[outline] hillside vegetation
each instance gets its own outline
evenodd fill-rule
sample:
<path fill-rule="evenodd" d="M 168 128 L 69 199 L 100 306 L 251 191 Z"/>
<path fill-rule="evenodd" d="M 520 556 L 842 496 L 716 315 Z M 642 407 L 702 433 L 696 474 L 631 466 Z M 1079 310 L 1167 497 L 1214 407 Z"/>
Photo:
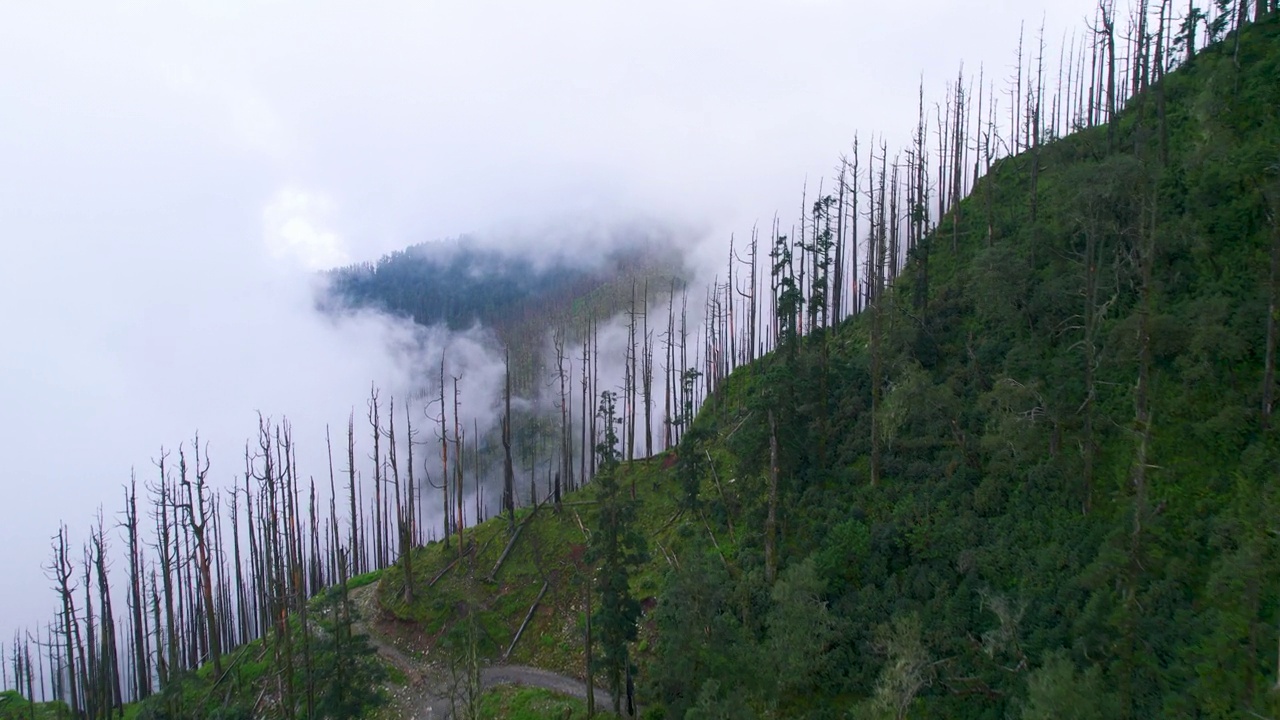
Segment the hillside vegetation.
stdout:
<path fill-rule="evenodd" d="M 901 717 L 1275 717 L 1280 575 L 1276 560 L 1277 442 L 1271 417 L 1280 201 L 1280 23 L 1274 15 L 1202 53 L 1159 87 L 1133 99 L 1113 130 L 1099 126 L 1002 162 L 914 253 L 896 286 L 877 307 L 832 332 L 818 332 L 734 375 L 701 416 L 722 476 L 737 478 L 725 507 L 702 486 L 709 515 L 739 528 L 726 562 L 689 560 L 670 576 L 655 616 L 659 637 L 648 675 L 652 694 L 672 715 L 842 716 L 849 711 Z M 764 583 L 771 413 L 777 420 L 779 580 Z M 770 611 L 798 592 L 813 601 L 808 615 L 778 618 Z"/>
<path fill-rule="evenodd" d="M 638 700 L 656 717 L 1270 717 L 1280 712 L 1276 681 L 1280 586 L 1276 541 L 1280 453 L 1269 411 L 1274 399 L 1274 321 L 1280 240 L 1280 23 L 1273 14 L 1209 49 L 1132 101 L 1112 126 L 1096 126 L 1001 162 L 909 257 L 893 288 L 864 313 L 832 329 L 819 329 L 736 371 L 711 397 L 678 450 L 682 461 L 618 469 L 620 479 L 639 473 L 638 522 L 649 538 L 649 558 L 632 576 L 635 597 L 657 599 L 641 620 Z M 572 589 L 547 608 L 525 660 L 580 668 L 581 611 Z M 528 570 L 488 592 L 476 585 L 494 654 L 508 642 L 540 584 Z M 565 508 L 525 540 L 562 536 L 568 555 L 546 562 L 569 575 L 592 509 Z M 442 633 L 457 590 L 448 585 L 412 609 L 398 608 L 394 585 L 383 581 L 388 607 Z M 489 541 L 476 531 L 485 569 L 506 534 Z M 776 569 L 768 558 L 775 535 Z"/>
<path fill-rule="evenodd" d="M 345 499 L 331 469 L 328 515 L 298 472 L 289 424 L 262 419 L 224 533 L 198 438 L 145 486 L 156 523 L 156 563 L 147 563 L 134 483 L 126 488 L 127 600 L 112 605 L 102 516 L 78 567 L 65 525 L 54 538 L 50 572 L 61 602 L 58 624 L 12 645 L 5 680 L 27 691 L 0 693 L 0 717 L 391 717 L 447 706 L 463 717 L 578 715 L 625 707 L 630 686 L 641 716 L 657 718 L 1280 718 L 1280 447 L 1274 415 L 1280 310 L 1280 12 L 1260 1 L 1255 22 L 1224 0 L 1208 31 L 1215 41 L 1167 75 L 1139 64 L 1121 113 L 1105 113 L 1095 84 L 1081 129 L 1051 142 L 1036 99 L 1019 152 L 995 162 L 970 190 L 962 180 L 970 148 L 991 162 L 990 135 L 970 146 L 962 126 L 943 144 L 937 185 L 925 182 L 924 111 L 912 160 L 900 166 L 880 144 L 861 171 L 842 160 L 838 195 L 817 198 L 797 234 L 767 238 L 774 250 L 759 276 L 755 233 L 747 255 L 730 254 L 727 282 L 709 288 L 701 348 L 669 310 L 659 392 L 650 387 L 657 324 L 631 328 L 623 393 L 583 371 L 580 424 L 574 428 L 562 374 L 561 421 L 523 435 L 557 437 L 563 488 L 552 441 L 525 467 L 505 469 L 501 514 L 467 525 L 466 468 L 483 464 L 456 417 L 452 435 L 440 414 L 441 499 L 443 541 L 427 541 L 411 443 L 402 487 L 392 410 L 381 420 L 376 389 L 369 400 L 373 498 L 360 496 L 353 416 L 347 433 Z M 593 275 L 537 274 L 532 264 L 459 250 L 453 265 L 430 260 L 423 285 L 413 252 L 348 272 L 347 299 L 459 326 L 499 317 L 497 337 L 526 351 L 514 385 L 546 382 L 540 358 L 549 316 L 562 333 L 630 305 L 633 280 L 661 278 L 675 307 L 672 264 L 650 255 Z M 639 452 L 636 419 L 652 399 L 669 432 Z M 44 648 L 57 702 L 31 705 Z M 1115 55 L 1114 5 L 1103 3 L 1108 52 Z M 494 687 L 536 675 L 548 680 L 537 689 Z M 1095 49 L 1098 83 L 1117 66 Z M 507 409 L 500 435 L 523 443 Z M 460 279 L 458 298 L 428 296 Z M 940 222 L 923 210 L 936 188 Z M 114 628 L 132 610 L 123 646 Z M 957 81 L 955 118 L 968 111 Z M 870 219 L 865 236 L 845 218 Z M 1182 38 L 1197 38 L 1195 13 Z"/>

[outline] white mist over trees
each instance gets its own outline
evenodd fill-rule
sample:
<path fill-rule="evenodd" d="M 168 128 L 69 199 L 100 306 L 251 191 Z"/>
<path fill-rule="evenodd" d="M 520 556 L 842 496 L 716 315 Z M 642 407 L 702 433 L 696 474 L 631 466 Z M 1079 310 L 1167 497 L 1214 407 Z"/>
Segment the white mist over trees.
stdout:
<path fill-rule="evenodd" d="M 445 333 L 367 311 L 324 317 L 314 312 L 312 253 L 295 265 L 262 237 L 264 224 L 294 248 L 320 248 L 330 263 L 350 237 L 368 237 L 371 256 L 431 230 L 440 235 L 482 225 L 495 200 L 475 179 L 495 187 L 491 172 L 533 177 L 543 157 L 445 153 L 435 164 L 455 168 L 470 197 L 443 191 L 447 180 L 390 160 L 416 135 L 459 135 L 453 121 L 437 120 L 407 136 L 403 118 L 385 119 L 400 144 L 338 112 L 330 125 L 296 125 L 315 97 L 284 74 L 242 86 L 251 66 L 211 75 L 223 48 L 203 43 L 189 62 L 166 62 L 192 29 L 185 27 L 101 70 L 104 87 L 94 93 L 69 79 L 69 68 L 51 65 L 48 99 L 63 110 L 85 103 L 111 110 L 95 125 L 34 129 L 45 117 L 33 111 L 3 121 L 4 135 L 33 140 L 11 154 L 27 177 L 6 176 L 5 214 L 18 250 L 0 273 L 4 295 L 5 455 L 21 460 L 3 490 L 21 516 L 5 523 L 3 616 L 37 628 L 50 603 L 30 590 L 49 585 L 34 559 L 49 557 L 49 537 L 59 538 L 79 570 L 79 542 L 124 543 L 88 529 L 100 504 L 109 520 L 130 468 L 145 479 L 161 446 L 208 454 L 211 485 L 238 488 L 244 437 L 254 437 L 259 411 L 276 425 L 291 418 L 298 487 L 315 477 L 324 505 L 328 425 L 340 473 L 345 419 L 354 411 L 361 488 L 383 469 L 369 458 L 373 438 L 409 407 L 422 447 L 400 440 L 380 450 L 426 458 L 440 442 L 427 415 L 447 410 L 444 435 L 475 440 L 499 426 L 504 351 L 480 330 Z M 625 456 L 635 456 L 648 431 L 667 445 L 664 418 L 682 414 L 685 379 L 698 398 L 736 366 L 796 333 L 822 327 L 873 305 L 916 241 L 999 158 L 1082 124 L 1102 124 L 1157 64 L 1174 62 L 1178 18 L 1151 3 L 1144 18 L 1156 44 L 1123 40 L 1127 14 L 1104 3 L 1093 31 L 1058 47 L 1037 28 L 1027 27 L 1012 79 L 1006 57 L 990 65 L 968 63 L 936 106 L 920 101 L 918 130 L 908 142 L 865 137 L 834 170 L 810 176 L 797 221 L 759 221 L 749 246 L 750 218 L 779 204 L 778 181 L 792 198 L 800 171 L 744 190 L 729 179 L 779 168 L 776 158 L 753 156 L 744 145 L 718 141 L 681 180 L 661 182 L 678 163 L 695 110 L 717 98 L 736 111 L 753 101 L 749 95 L 720 98 L 733 82 L 695 103 L 696 88 L 682 86 L 676 114 L 663 105 L 649 115 L 681 126 L 675 140 L 654 139 L 637 179 L 603 182 L 584 199 L 562 200 L 599 178 L 630 158 L 616 137 L 585 133 L 586 143 L 564 155 L 588 168 L 533 189 L 526 182 L 510 192 L 513 223 L 545 202 L 575 211 L 648 203 L 711 228 L 690 255 L 698 272 L 688 294 L 652 287 L 646 314 L 601 319 L 587 340 L 567 334 L 545 342 L 564 351 L 569 405 L 557 382 L 545 391 L 579 446 L 579 478 L 597 391 L 619 389 L 619 406 L 636 411 L 643 366 L 656 366 L 653 396 L 671 407 L 624 431 Z M 613 116 L 589 116 L 561 126 L 543 105 L 524 134 L 513 139 L 505 126 L 466 136 L 462 152 L 475 152 L 479 138 L 521 142 L 552 125 L 557 142 Z M 841 141 L 820 148 L 825 157 L 847 140 L 854 124 L 837 113 L 798 113 L 786 94 L 771 98 L 781 126 L 800 120 L 839 127 Z M 313 183 L 341 201 L 279 203 L 284 178 L 318 166 Z M 25 23 L 101 49 L 82 29 L 35 16 Z M 33 81 L 20 78 L 1 85 L 6 105 L 28 108 Z M 370 430 L 365 402 L 371 383 L 386 403 L 386 419 Z M 424 508 L 436 502 L 427 487 L 452 471 L 448 467 L 418 478 Z M 459 523 L 475 522 L 475 498 L 463 489 Z M 669 345 L 684 315 L 688 342 L 678 358 Z M 339 24 L 330 18 L 300 43 L 309 47 Z M 320 149 L 350 135 L 355 149 L 328 155 Z M 582 401 L 581 369 L 589 361 L 596 379 Z M 405 189 L 379 195 L 374 178 L 391 178 Z M 443 519 L 424 509 L 418 528 L 443 527 Z M 33 53 L 29 42 L 8 37 L 10 53 Z M 539 484 L 551 450 L 530 462 Z M 719 134 L 746 135 L 759 128 L 729 124 Z M 227 114 L 217 122 L 200 119 L 209 105 Z M 367 90 L 373 101 L 394 87 L 390 82 Z M 709 196 L 709 220 L 691 207 Z M 733 256 L 724 251 L 729 227 L 736 230 Z M 773 38 L 774 28 L 757 28 L 750 38 Z M 1178 53 L 1192 52 L 1198 35 L 1189 35 Z M 107 16 L 105 25 L 123 32 L 124 20 Z M 640 84 L 651 89 L 668 75 L 659 73 Z M 1200 32 L 1214 32 L 1217 15 L 1202 22 Z M 1067 10 L 1068 17 L 1094 11 L 1088 4 Z M 634 343 L 636 318 L 650 323 Z M 429 218 L 455 199 L 460 209 Z M 910 127 L 889 115 L 882 127 Z M 218 196 L 207 188 L 247 187 Z M 779 236 L 789 237 L 784 269 Z M 208 448 L 189 443 L 196 429 Z M 919 72 L 908 52 L 907 75 Z M 190 104 L 165 108 L 177 96 Z M 73 526 L 63 536 L 59 516 Z M 710 196 L 693 187 L 717 186 Z"/>

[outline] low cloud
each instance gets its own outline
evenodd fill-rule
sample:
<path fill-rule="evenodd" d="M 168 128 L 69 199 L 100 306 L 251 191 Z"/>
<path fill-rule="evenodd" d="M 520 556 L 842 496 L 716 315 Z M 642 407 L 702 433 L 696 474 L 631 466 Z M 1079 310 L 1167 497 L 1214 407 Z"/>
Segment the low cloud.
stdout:
<path fill-rule="evenodd" d="M 197 432 L 211 444 L 213 479 L 228 485 L 241 470 L 244 443 L 257 429 L 257 413 L 292 419 L 304 474 L 326 474 L 325 424 L 339 434 L 350 412 L 361 418 L 371 383 L 406 401 L 431 384 L 443 354 L 448 376 L 458 375 L 465 416 L 492 427 L 499 357 L 480 329 L 451 335 L 371 312 L 316 314 L 314 269 L 375 257 L 413 243 L 497 228 L 532 257 L 594 260 L 605 245 L 579 227 L 616 227 L 617 218 L 658 217 L 695 251 L 698 274 L 713 274 L 727 256 L 722 244 L 797 203 L 800 186 L 829 173 L 855 131 L 888 131 L 890 146 L 905 140 L 916 117 L 916 82 L 924 75 L 927 101 L 940 100 L 960 61 L 1005 83 L 1021 20 L 1046 21 L 1051 35 L 1076 28 L 1095 5 L 1087 0 L 924 1 L 910 14 L 870 16 L 860 3 L 662 2 L 617 6 L 606 3 L 314 5 L 293 0 L 269 3 L 80 3 L 73 12 L 52 4 L 7 3 L 0 13 L 0 139 L 0 230 L 5 238 L 0 274 L 0 446 L 7 463 L 0 485 L 8 510 L 0 525 L 0 617 L 11 627 L 45 622 L 53 605 L 40 565 L 61 519 L 81 536 L 101 504 L 110 519 L 132 468 L 145 478 L 161 445 L 172 448 Z"/>
<path fill-rule="evenodd" d="M 351 261 L 338 234 L 327 227 L 332 208 L 332 200 L 322 195 L 303 191 L 296 188 L 285 188 L 276 193 L 263 212 L 264 241 L 273 258 L 296 261 L 305 269 L 315 271 L 328 269 L 347 264 Z"/>

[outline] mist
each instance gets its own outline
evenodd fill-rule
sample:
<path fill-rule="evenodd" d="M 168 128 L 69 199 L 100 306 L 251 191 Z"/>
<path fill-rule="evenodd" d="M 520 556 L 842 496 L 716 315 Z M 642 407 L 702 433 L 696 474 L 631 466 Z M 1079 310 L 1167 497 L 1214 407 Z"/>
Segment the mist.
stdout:
<path fill-rule="evenodd" d="M 324 432 L 363 415 L 371 385 L 402 399 L 429 386 L 443 354 L 461 379 L 465 416 L 492 428 L 501 357 L 482 327 L 455 335 L 370 311 L 316 313 L 317 272 L 433 239 L 475 233 L 532 257 L 592 258 L 610 229 L 641 219 L 675 231 L 698 280 L 714 276 L 729 236 L 799 209 L 801 188 L 828 174 L 857 131 L 885 133 L 890 143 L 905 141 L 915 119 L 918 82 L 932 103 L 963 61 L 970 72 L 982 64 L 1000 83 L 1009 72 L 1021 22 L 1047 25 L 1049 37 L 1078 28 L 1093 4 L 1082 0 L 919 2 L 911 13 L 887 13 L 881 4 L 828 2 L 659 2 L 627 7 L 589 2 L 344 5 L 288 2 L 193 2 L 7 4 L 0 19 L 0 230 L 4 238 L 0 280 L 0 448 L 8 461 L 0 482 L 6 511 L 0 532 L 0 631 L 46 622 L 54 603 L 41 567 L 61 521 L 81 539 L 100 505 L 111 523 L 130 473 L 151 478 L 159 451 L 199 437 L 209 443 L 215 486 L 233 483 L 260 414 L 292 421 L 305 477 L 325 475 Z"/>

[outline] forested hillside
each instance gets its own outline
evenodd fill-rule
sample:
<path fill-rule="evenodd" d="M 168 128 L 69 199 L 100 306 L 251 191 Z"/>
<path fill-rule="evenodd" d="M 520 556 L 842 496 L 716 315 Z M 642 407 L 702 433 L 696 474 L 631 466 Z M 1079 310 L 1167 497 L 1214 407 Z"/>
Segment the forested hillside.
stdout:
<path fill-rule="evenodd" d="M 653 618 L 658 640 L 645 668 L 653 697 L 671 717 L 866 716 L 958 718 L 1274 717 L 1280 708 L 1276 689 L 1280 583 L 1276 541 L 1280 451 L 1274 427 L 1277 276 L 1280 268 L 1280 24 L 1274 14 L 1194 56 L 1176 73 L 1144 83 L 1117 118 L 1004 160 L 912 250 L 900 274 L 856 318 L 835 328 L 808 325 L 803 294 L 781 295 L 780 348 L 737 373 L 711 399 L 679 450 L 681 458 L 711 454 L 721 486 L 702 481 L 685 551 L 673 567 Z M 774 287 L 791 287 L 791 263 L 777 263 Z M 704 519 L 716 528 L 718 547 L 699 543 Z M 798 595 L 808 599 L 808 613 L 778 613 Z M 872 236 L 882 248 L 887 231 L 873 224 Z"/>
<path fill-rule="evenodd" d="M 587 706 L 636 703 L 642 716 L 684 718 L 1104 718 L 1280 716 L 1280 447 L 1274 419 L 1280 284 L 1280 17 L 1274 2 L 1222 2 L 1175 22 L 1170 3 L 1141 4 L 1126 33 L 1111 1 L 1100 4 L 1091 40 L 1061 62 L 1054 92 L 1040 52 L 1019 53 L 1006 126 L 994 87 L 961 75 L 932 114 L 922 100 L 912 147 L 893 155 L 884 141 L 859 143 L 790 229 L 778 221 L 729 251 L 726 271 L 705 294 L 704 321 L 686 323 L 687 299 L 662 253 L 618 253 L 599 266 L 542 263 L 465 246 L 418 248 L 330 276 L 340 298 L 459 328 L 490 321 L 505 344 L 525 344 L 529 361 L 484 398 L 502 416 L 493 432 L 467 434 L 455 379 L 450 403 L 444 380 L 399 405 L 371 390 L 367 420 L 326 436 L 330 476 L 304 477 L 288 421 L 262 418 L 233 491 L 214 489 L 201 439 L 157 457 L 158 476 L 125 489 L 126 601 L 114 605 L 101 515 L 78 563 L 68 529 L 59 527 L 47 567 L 60 604 L 49 627 L 13 639 L 1 667 L 5 685 L 57 699 L 37 707 L 11 691 L 0 695 L 0 717 L 60 716 L 287 717 L 419 716 L 427 701 L 446 697 L 456 715 L 484 718 L 487 670 L 518 662 L 582 679 Z M 623 346 L 621 379 L 599 371 L 600 324 L 625 307 L 628 326 L 603 340 Z M 551 417 L 513 409 L 512 375 L 554 397 Z M 501 482 L 501 504 L 482 500 L 489 472 Z M 541 352 L 550 326 L 557 354 L 553 371 Z"/>
<path fill-rule="evenodd" d="M 1096 83 L 1079 101 L 1085 127 L 1058 141 L 1028 127 L 1019 153 L 1000 161 L 930 229 L 911 212 L 902 228 L 898 192 L 925 203 L 930 193 L 918 163 L 897 168 L 880 146 L 867 159 L 867 253 L 850 298 L 835 290 L 848 197 L 818 197 L 797 238 L 774 233 L 770 285 L 777 314 L 763 332 L 774 352 L 738 367 L 717 385 L 677 448 L 660 461 L 612 466 L 614 442 L 601 438 L 601 475 L 550 517 L 507 531 L 504 519 L 480 527 L 473 542 L 484 569 L 499 552 L 495 534 L 531 554 L 511 567 L 431 586 L 456 564 L 434 547 L 410 594 L 396 570 L 384 579 L 381 596 L 398 618 L 421 622 L 443 647 L 581 671 L 587 659 L 574 646 L 586 639 L 595 654 L 594 672 L 623 697 L 626 665 L 637 666 L 635 698 L 648 716 L 689 718 L 824 717 L 1048 718 L 1275 717 L 1280 613 L 1275 514 L 1280 505 L 1280 450 L 1274 432 L 1276 304 L 1280 280 L 1280 22 L 1273 13 L 1242 29 L 1203 49 L 1181 46 L 1188 57 L 1177 72 L 1136 77 L 1124 109 Z M 518 649 L 520 620 L 533 621 L 539 638 Z M 592 563 L 594 592 L 584 598 L 583 557 Z M 600 404 L 602 420 L 614 413 L 612 395 Z M 481 641 L 467 641 L 465 629 L 485 627 Z"/>

